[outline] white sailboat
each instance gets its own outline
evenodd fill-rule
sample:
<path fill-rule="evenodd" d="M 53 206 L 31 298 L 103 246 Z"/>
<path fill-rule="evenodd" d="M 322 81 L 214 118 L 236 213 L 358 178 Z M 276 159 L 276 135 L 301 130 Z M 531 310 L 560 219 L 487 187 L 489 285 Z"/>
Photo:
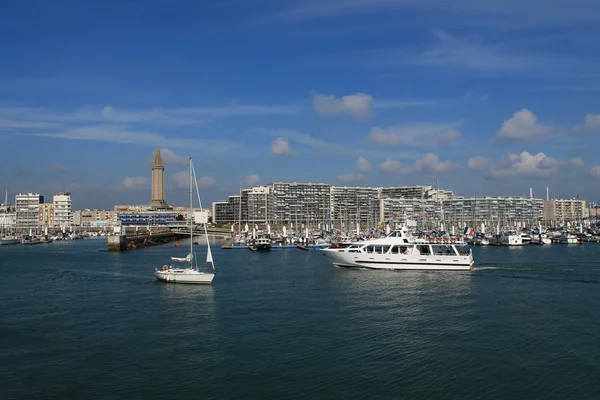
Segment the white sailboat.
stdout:
<path fill-rule="evenodd" d="M 208 268 L 208 271 L 198 269 L 198 267 L 194 251 L 193 228 L 193 216 L 192 212 L 193 206 L 193 197 L 192 190 L 194 181 L 195 183 L 196 191 L 200 208 L 201 204 L 200 196 L 192 160 L 190 157 L 189 161 L 190 177 L 189 197 L 190 195 L 190 251 L 188 255 L 182 258 L 176 257 L 171 257 L 172 265 L 164 265 L 160 268 L 156 268 L 154 273 L 157 279 L 163 281 L 173 283 L 198 284 L 211 284 L 215 274 L 215 268 L 206 227 L 204 223 L 204 232 L 207 243 L 207 252 L 206 261 L 203 269 Z M 176 267 L 174 263 L 179 263 L 185 265 L 185 267 Z"/>

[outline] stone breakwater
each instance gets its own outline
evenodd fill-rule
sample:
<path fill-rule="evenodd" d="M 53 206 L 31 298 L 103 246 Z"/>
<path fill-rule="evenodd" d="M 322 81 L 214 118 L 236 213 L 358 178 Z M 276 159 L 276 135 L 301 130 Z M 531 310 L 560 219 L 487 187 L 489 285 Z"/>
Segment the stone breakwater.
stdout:
<path fill-rule="evenodd" d="M 117 252 L 129 250 L 133 250 L 141 248 L 165 244 L 183 238 L 181 234 L 166 232 L 162 233 L 141 235 L 113 236 L 107 236 L 108 248 L 108 252 Z"/>

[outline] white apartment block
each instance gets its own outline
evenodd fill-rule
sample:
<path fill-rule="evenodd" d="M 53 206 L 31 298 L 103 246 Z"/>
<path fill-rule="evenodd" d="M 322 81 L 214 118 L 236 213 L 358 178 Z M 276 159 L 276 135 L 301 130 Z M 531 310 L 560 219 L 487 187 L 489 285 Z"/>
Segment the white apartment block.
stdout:
<path fill-rule="evenodd" d="M 422 225 L 440 226 L 442 221 L 457 226 L 476 226 L 480 223 L 490 224 L 511 225 L 522 223 L 529 225 L 537 224 L 544 217 L 544 207 L 543 200 L 530 197 L 481 197 L 467 198 L 455 195 L 452 191 L 435 189 L 431 185 L 419 186 L 382 187 L 378 188 L 364 187 L 342 187 L 319 183 L 276 182 L 269 185 L 242 190 L 240 195 L 231 195 L 227 201 L 213 202 L 213 219 L 215 223 L 236 223 L 241 219 L 242 223 L 249 222 L 264 223 L 266 217 L 268 222 L 276 225 L 285 224 L 319 224 L 345 228 L 354 228 L 358 222 L 362 226 L 373 226 L 384 221 L 397 221 L 410 220 Z"/>
<path fill-rule="evenodd" d="M 16 229 L 37 229 L 40 227 L 39 222 L 39 205 L 44 202 L 44 197 L 37 193 L 30 193 L 26 194 L 17 194 L 15 197 L 16 223 Z"/>
<path fill-rule="evenodd" d="M 54 226 L 63 227 L 69 227 L 73 225 L 73 216 L 71 196 L 69 192 L 61 192 L 56 194 L 53 198 L 54 212 Z"/>
<path fill-rule="evenodd" d="M 3 230 L 11 230 L 15 228 L 16 226 L 16 213 L 0 213 L 0 229 Z"/>

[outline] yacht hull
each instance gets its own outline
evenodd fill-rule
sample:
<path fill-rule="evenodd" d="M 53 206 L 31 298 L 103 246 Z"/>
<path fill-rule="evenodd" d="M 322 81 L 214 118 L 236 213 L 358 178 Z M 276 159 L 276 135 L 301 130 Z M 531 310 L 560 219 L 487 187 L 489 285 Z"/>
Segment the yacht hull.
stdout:
<path fill-rule="evenodd" d="M 355 268 L 383 269 L 388 270 L 446 270 L 450 271 L 463 270 L 470 270 L 474 265 L 474 261 L 472 255 L 464 256 L 437 256 L 377 254 L 352 253 L 337 249 L 322 249 L 323 254 L 331 260 L 333 264 L 340 267 Z"/>
<path fill-rule="evenodd" d="M 19 239 L 1 239 L 0 241 L 0 245 L 15 245 L 21 242 L 20 241 Z"/>
<path fill-rule="evenodd" d="M 203 272 L 192 269 L 176 269 L 170 268 L 165 270 L 161 270 L 155 269 L 155 276 L 158 280 L 170 283 L 193 284 L 211 284 L 215 274 L 210 272 Z"/>

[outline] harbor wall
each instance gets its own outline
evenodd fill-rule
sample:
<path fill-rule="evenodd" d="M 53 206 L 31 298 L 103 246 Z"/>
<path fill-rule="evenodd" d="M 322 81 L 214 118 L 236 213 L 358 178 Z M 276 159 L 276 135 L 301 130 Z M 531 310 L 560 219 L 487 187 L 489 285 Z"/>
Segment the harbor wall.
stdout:
<path fill-rule="evenodd" d="M 159 233 L 147 235 L 135 235 L 119 236 L 115 235 L 107 236 L 108 240 L 108 252 L 117 252 L 165 244 L 175 240 L 181 239 L 183 235 L 167 232 Z"/>

